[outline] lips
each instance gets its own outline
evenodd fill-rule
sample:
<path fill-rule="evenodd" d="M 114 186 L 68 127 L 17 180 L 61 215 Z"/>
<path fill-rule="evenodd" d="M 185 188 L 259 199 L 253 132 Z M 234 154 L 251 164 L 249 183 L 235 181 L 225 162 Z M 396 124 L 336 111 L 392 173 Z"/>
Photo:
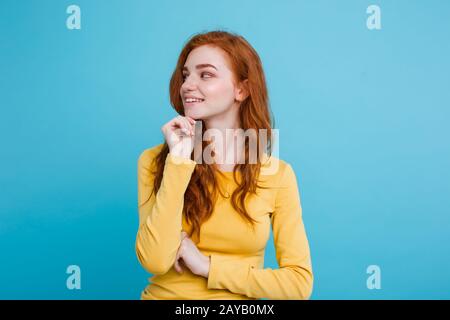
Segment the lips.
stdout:
<path fill-rule="evenodd" d="M 189 102 L 185 100 L 185 105 L 187 106 L 191 106 L 205 102 L 204 101 L 204 99 L 198 99 L 200 100 L 189 101 Z"/>

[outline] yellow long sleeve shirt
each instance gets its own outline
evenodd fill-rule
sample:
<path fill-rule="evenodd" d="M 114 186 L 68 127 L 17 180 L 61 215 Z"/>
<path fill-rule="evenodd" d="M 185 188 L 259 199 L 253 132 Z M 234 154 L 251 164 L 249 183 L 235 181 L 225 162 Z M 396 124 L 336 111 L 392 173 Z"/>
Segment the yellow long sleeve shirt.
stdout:
<path fill-rule="evenodd" d="M 184 195 L 196 165 L 193 160 L 180 158 L 169 153 L 166 159 L 161 186 L 156 195 L 152 192 L 153 188 L 152 161 L 161 149 L 162 144 L 142 151 L 138 161 L 138 187 L 139 227 L 136 238 L 136 253 L 139 261 L 144 268 L 153 275 L 149 280 L 149 284 L 141 294 L 141 299 L 193 299 L 197 300 L 210 299 L 238 300 L 251 299 L 309 299 L 313 285 L 313 277 L 309 245 L 302 218 L 302 212 L 296 177 L 291 165 L 284 161 L 273 157 L 263 167 L 271 168 L 266 175 L 261 174 L 259 182 L 265 189 L 259 189 L 256 196 L 247 197 L 246 208 L 250 215 L 259 222 L 255 226 L 255 231 L 233 208 L 229 196 L 237 185 L 233 178 L 233 172 L 224 172 L 224 176 L 217 175 L 225 196 L 219 195 L 211 218 L 202 224 L 200 240 L 196 245 L 203 254 L 210 257 L 210 268 L 208 278 L 195 275 L 186 267 L 181 275 L 174 270 L 176 254 L 181 242 L 181 232 L 192 230 L 183 215 Z M 271 226 L 279 269 L 264 268 L 264 255 L 266 244 L 270 235 Z M 151 194 L 150 200 L 145 202 Z"/>

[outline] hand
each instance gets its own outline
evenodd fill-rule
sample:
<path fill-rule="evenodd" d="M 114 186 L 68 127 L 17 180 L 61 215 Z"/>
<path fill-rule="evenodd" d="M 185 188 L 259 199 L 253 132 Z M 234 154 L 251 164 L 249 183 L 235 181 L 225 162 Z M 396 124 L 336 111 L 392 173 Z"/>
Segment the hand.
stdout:
<path fill-rule="evenodd" d="M 182 263 L 194 274 L 208 278 L 209 274 L 210 264 L 210 258 L 204 255 L 200 252 L 196 246 L 192 241 L 187 235 L 187 233 L 183 231 L 181 234 L 181 243 L 179 248 L 177 254 L 174 266 L 175 270 L 179 273 L 183 273 Z"/>
<path fill-rule="evenodd" d="M 185 117 L 180 115 L 174 118 L 162 126 L 161 130 L 169 147 L 169 152 L 174 155 L 188 159 L 191 159 L 191 154 L 194 146 L 193 139 L 194 141 L 195 125 L 195 120 L 189 117 Z"/>

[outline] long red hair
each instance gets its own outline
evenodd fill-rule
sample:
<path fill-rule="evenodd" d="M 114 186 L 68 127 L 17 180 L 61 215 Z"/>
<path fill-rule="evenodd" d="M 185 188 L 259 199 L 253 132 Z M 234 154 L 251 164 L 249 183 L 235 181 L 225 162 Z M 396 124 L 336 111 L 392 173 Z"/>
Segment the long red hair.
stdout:
<path fill-rule="evenodd" d="M 267 87 L 261 61 L 257 53 L 253 48 L 242 36 L 225 31 L 218 30 L 195 35 L 188 40 L 181 52 L 175 69 L 170 80 L 170 101 L 175 110 L 184 117 L 184 109 L 180 89 L 183 83 L 182 69 L 189 54 L 192 50 L 203 45 L 208 45 L 220 48 L 224 51 L 234 76 L 235 83 L 248 79 L 246 88 L 248 95 L 246 99 L 241 102 L 239 114 L 242 129 L 255 129 L 258 133 L 258 129 L 267 129 L 267 140 L 263 152 L 270 155 L 272 151 L 272 124 L 273 118 L 270 111 Z M 188 223 L 193 225 L 189 236 L 195 231 L 198 238 L 200 238 L 200 230 L 202 223 L 209 219 L 212 214 L 217 197 L 220 190 L 216 176 L 220 171 L 215 165 L 207 164 L 203 161 L 196 166 L 184 196 L 184 204 L 183 213 Z M 248 213 L 245 204 L 247 194 L 255 194 L 258 187 L 262 187 L 257 183 L 261 167 L 261 149 L 257 153 L 257 164 L 249 163 L 249 141 L 245 138 L 245 164 L 235 164 L 233 176 L 238 186 L 231 196 L 232 206 L 241 216 L 244 220 L 254 226 L 255 221 Z M 169 149 L 167 143 L 164 143 L 162 150 L 155 159 L 154 184 L 154 194 L 159 190 L 163 176 L 165 162 Z M 211 141 L 203 141 L 203 148 Z M 260 136 L 256 145 L 260 148 Z M 205 124 L 202 122 L 203 134 L 205 130 Z M 241 178 L 237 177 L 239 171 Z"/>

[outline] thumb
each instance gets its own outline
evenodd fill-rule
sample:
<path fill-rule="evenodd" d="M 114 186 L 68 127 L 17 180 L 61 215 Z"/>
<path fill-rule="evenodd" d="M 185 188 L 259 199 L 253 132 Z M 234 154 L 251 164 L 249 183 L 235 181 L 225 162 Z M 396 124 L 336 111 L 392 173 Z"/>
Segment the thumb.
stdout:
<path fill-rule="evenodd" d="M 180 261 L 182 258 L 181 259 L 180 255 L 178 251 L 175 262 L 174 267 L 177 272 L 181 274 L 182 272 L 183 274 L 183 268 L 181 266 Z"/>

